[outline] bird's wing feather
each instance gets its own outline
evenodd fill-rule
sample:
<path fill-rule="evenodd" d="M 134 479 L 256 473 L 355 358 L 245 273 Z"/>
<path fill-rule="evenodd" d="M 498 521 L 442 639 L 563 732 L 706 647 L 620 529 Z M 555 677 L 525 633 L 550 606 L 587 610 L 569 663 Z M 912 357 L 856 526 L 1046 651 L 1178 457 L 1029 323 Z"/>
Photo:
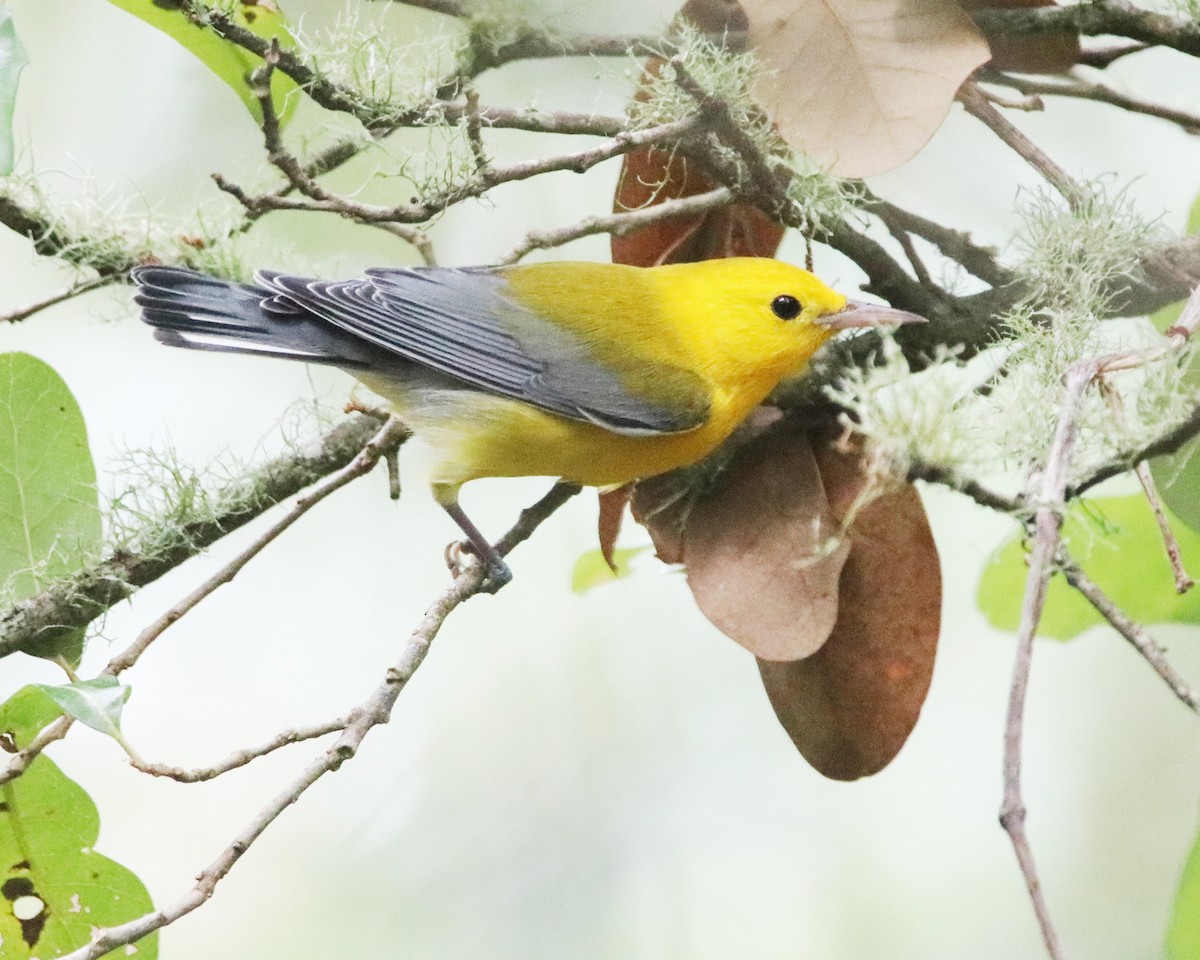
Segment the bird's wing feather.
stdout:
<path fill-rule="evenodd" d="M 312 280 L 260 271 L 257 281 L 332 324 L 375 345 L 491 393 L 517 399 L 562 416 L 595 423 L 615 432 L 638 435 L 683 432 L 701 425 L 708 415 L 708 392 L 700 378 L 687 371 L 648 361 L 645 376 L 649 382 L 678 381 L 682 403 L 668 405 L 635 395 L 617 375 L 590 356 L 585 343 L 506 294 L 507 282 L 501 273 L 485 269 L 413 268 L 369 270 L 366 279 L 332 282 Z"/>

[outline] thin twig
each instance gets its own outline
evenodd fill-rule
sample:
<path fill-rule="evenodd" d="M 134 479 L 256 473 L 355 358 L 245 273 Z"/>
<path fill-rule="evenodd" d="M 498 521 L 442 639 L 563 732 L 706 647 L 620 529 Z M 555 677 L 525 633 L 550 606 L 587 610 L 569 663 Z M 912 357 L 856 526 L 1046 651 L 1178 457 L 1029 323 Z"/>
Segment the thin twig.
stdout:
<path fill-rule="evenodd" d="M 150 645 L 168 628 L 223 584 L 230 582 L 245 565 L 288 527 L 319 502 L 351 481 L 370 472 L 380 458 L 387 458 L 409 434 L 407 429 L 397 418 L 389 418 L 373 437 L 365 443 L 353 460 L 307 495 L 299 499 L 288 512 L 245 549 L 197 588 L 146 627 L 132 643 L 109 660 L 98 676 L 116 677 L 134 665 Z M 65 715 L 45 728 L 24 748 L 16 753 L 0 776 L 0 785 L 23 773 L 33 759 L 51 743 L 66 736 L 74 719 Z M 141 763 L 131 754 L 135 767 Z"/>
<path fill-rule="evenodd" d="M 294 803 L 324 775 L 338 770 L 345 761 L 355 756 L 363 741 L 373 728 L 389 721 L 396 700 L 423 661 L 446 618 L 457 606 L 479 593 L 485 582 L 485 569 L 479 564 L 468 565 L 436 600 L 411 634 L 399 659 L 386 672 L 385 677 L 372 694 L 347 715 L 348 723 L 337 741 L 315 758 L 298 777 L 264 806 L 207 868 L 198 873 L 196 884 L 176 902 L 118 926 L 94 929 L 90 943 L 64 956 L 61 960 L 97 960 L 109 951 L 134 942 L 192 912 L 207 901 L 240 858 L 282 812 Z M 580 488 L 559 483 L 535 505 L 522 512 L 516 524 L 496 546 L 505 555 L 526 538 Z"/>
<path fill-rule="evenodd" d="M 505 167 L 486 167 L 464 182 L 423 200 L 391 207 L 355 201 L 330 193 L 305 177 L 293 157 L 284 172 L 305 200 L 280 192 L 251 196 L 218 174 L 213 178 L 220 189 L 234 196 L 254 216 L 268 210 L 332 212 L 366 224 L 386 226 L 427 222 L 454 204 L 483 194 L 501 184 L 522 181 L 548 173 L 563 171 L 582 173 L 607 160 L 647 145 L 678 140 L 699 129 L 703 121 L 700 116 L 689 116 L 647 129 L 621 132 L 598 145 L 584 150 L 515 164 Z M 282 158 L 275 154 L 272 162 Z"/>
<path fill-rule="evenodd" d="M 52 743 L 64 738 L 73 725 L 74 717 L 62 716 L 41 730 L 24 748 L 12 755 L 4 770 L 0 771 L 0 787 L 13 780 L 24 773 L 32 762 L 38 756 Z"/>
<path fill-rule="evenodd" d="M 251 560 L 317 504 L 352 481 L 369 473 L 386 453 L 398 447 L 411 433 L 400 420 L 393 417 L 388 419 L 350 463 L 318 484 L 312 491 L 298 498 L 289 510 L 258 536 L 245 548 L 190 593 L 149 624 L 127 648 L 111 660 L 103 673 L 114 676 L 134 665 L 147 648 L 169 627 L 179 620 L 220 587 L 232 581 Z"/>
<path fill-rule="evenodd" d="M 477 175 L 486 177 L 490 164 L 482 138 L 482 122 L 480 114 L 480 100 L 478 91 L 474 85 L 468 84 L 464 90 L 464 98 L 466 106 L 466 129 L 467 139 L 475 161 Z"/>
<path fill-rule="evenodd" d="M 1112 105 L 1127 111 L 1170 121 L 1190 134 L 1200 134 L 1200 115 L 1194 114 L 1131 97 L 1099 82 L 1088 82 L 1080 78 L 1046 78 L 997 72 L 986 74 L 985 81 L 1008 86 L 1027 94 L 1083 99 Z"/>
<path fill-rule="evenodd" d="M 1184 594 L 1195 586 L 1195 582 L 1188 574 L 1183 565 L 1181 552 L 1178 541 L 1166 517 L 1162 502 L 1148 464 L 1144 460 L 1135 467 L 1135 473 L 1155 517 L 1173 575 L 1175 591 L 1179 594 Z"/>
<path fill-rule="evenodd" d="M 1057 555 L 1060 541 L 1061 509 L 1066 488 L 1070 460 L 1077 434 L 1077 411 L 1082 396 L 1102 367 L 1102 358 L 1075 363 L 1066 374 L 1066 388 L 1054 437 L 1039 478 L 1031 477 L 1029 495 L 1039 503 L 1033 522 L 1034 540 L 1024 592 L 1004 735 L 1003 792 L 1000 821 L 1010 838 L 1034 909 L 1048 954 L 1055 960 L 1062 958 L 1057 934 L 1049 915 L 1025 826 L 1027 812 L 1023 798 L 1021 783 L 1023 722 L 1034 640 L 1041 617 L 1053 561 Z"/>
<path fill-rule="evenodd" d="M 321 724 L 283 730 L 264 743 L 237 751 L 220 761 L 207 767 L 188 769 L 140 760 L 131 762 L 131 766 L 152 776 L 168 778 L 183 783 L 191 783 L 207 781 L 244 766 L 283 747 L 328 735 L 345 729 L 350 723 L 351 717 L 339 717 Z"/>
<path fill-rule="evenodd" d="M 1182 595 L 1195 585 L 1184 569 L 1179 544 L 1166 518 L 1157 487 L 1147 462 L 1141 460 L 1133 469 L 1156 520 L 1173 575 L 1176 592 Z M 1102 378 L 1097 381 L 1101 394 L 1108 404 L 1118 429 L 1124 429 L 1127 423 L 1123 401 L 1117 389 L 1109 380 Z"/>
<path fill-rule="evenodd" d="M 865 208 L 880 218 L 890 229 L 895 228 L 920 237 L 933 245 L 944 256 L 960 265 L 975 276 L 994 286 L 1003 286 L 1014 281 L 1013 273 L 1000 265 L 996 251 L 976 244 L 967 233 L 951 229 L 880 198 L 864 187 Z"/>
<path fill-rule="evenodd" d="M 1089 601 L 1092 605 L 1137 651 L 1166 683 L 1178 699 L 1195 712 L 1200 713 L 1200 696 L 1174 668 L 1166 658 L 1165 650 L 1139 625 L 1134 622 L 1094 583 L 1074 560 L 1064 554 L 1058 559 L 1058 567 L 1067 582 Z"/>
<path fill-rule="evenodd" d="M 84 294 L 111 284 L 117 280 L 117 276 L 109 274 L 97 276 L 77 283 L 63 291 L 7 314 L 0 315 L 0 323 L 14 323 L 25 320 L 42 311 Z"/>
<path fill-rule="evenodd" d="M 304 195 L 345 216 L 384 230 L 411 244 L 420 254 L 427 265 L 436 265 L 436 258 L 430 237 L 423 231 L 402 223 L 392 221 L 364 220 L 356 215 L 353 203 L 327 191 L 311 178 L 298 160 L 283 144 L 279 120 L 274 107 L 271 78 L 279 63 L 281 52 L 278 40 L 272 40 L 262 67 L 251 76 L 251 89 L 259 102 L 262 115 L 261 126 L 269 162 L 282 172 L 292 187 Z"/>
<path fill-rule="evenodd" d="M 969 113 L 981 121 L 1012 149 L 1043 176 L 1067 201 L 1072 210 L 1078 209 L 1088 198 L 1088 191 L 1071 177 L 1031 140 L 1003 116 L 972 81 L 968 81 L 960 88 L 957 98 Z"/>
<path fill-rule="evenodd" d="M 891 224 L 887 224 L 889 230 L 900 245 L 913 270 L 917 280 L 925 287 L 940 289 L 932 280 L 912 241 L 912 236 L 908 231 Z"/>
<path fill-rule="evenodd" d="M 546 232 L 532 232 L 508 254 L 496 261 L 501 264 L 515 263 L 533 250 L 557 247 L 583 237 L 603 233 L 621 236 L 650 224 L 668 219 L 692 216 L 727 205 L 735 201 L 735 196 L 729 188 L 721 186 L 701 194 L 678 198 L 635 210 L 585 218 L 574 225 Z"/>

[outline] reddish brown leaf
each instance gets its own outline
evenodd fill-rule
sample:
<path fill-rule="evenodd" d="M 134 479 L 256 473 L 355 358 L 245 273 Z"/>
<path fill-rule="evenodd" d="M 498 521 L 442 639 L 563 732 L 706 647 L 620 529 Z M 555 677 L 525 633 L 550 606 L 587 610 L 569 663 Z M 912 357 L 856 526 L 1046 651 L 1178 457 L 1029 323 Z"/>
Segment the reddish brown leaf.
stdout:
<path fill-rule="evenodd" d="M 694 502 L 686 524 L 682 551 L 689 583 L 700 609 L 714 625 L 762 659 L 789 661 L 810 655 L 826 641 L 838 616 L 838 579 L 849 548 L 831 512 L 806 430 L 790 422 L 780 422 L 741 447 L 722 473 L 719 486 Z"/>
<path fill-rule="evenodd" d="M 599 507 L 598 528 L 601 555 L 614 574 L 618 572 L 614 559 L 615 544 L 621 528 L 625 509 L 632 497 L 634 488 L 633 484 L 626 484 L 617 488 L 598 492 Z"/>
<path fill-rule="evenodd" d="M 646 266 L 740 256 L 774 256 L 785 230 L 754 205 L 739 203 L 695 216 L 661 221 L 622 236 L 611 236 L 612 261 L 616 263 Z M 718 184 L 701 169 L 697 162 L 677 153 L 645 147 L 625 156 L 614 200 L 614 211 L 639 210 L 668 200 L 697 195 L 714 189 Z M 749 23 L 737 0 L 688 0 L 677 16 L 713 35 L 725 34 L 732 48 L 743 48 Z M 652 59 L 646 63 L 646 73 L 653 76 L 661 68 L 662 60 Z M 635 96 L 645 97 L 641 89 Z"/>
<path fill-rule="evenodd" d="M 998 69 L 1027 73 L 1060 73 L 1075 65 L 1081 53 L 1079 33 L 1070 31 L 1021 36 L 996 34 L 985 34 L 991 51 L 991 65 Z M 1054 0 L 959 0 L 968 11 L 984 8 L 1003 9 L 1055 6 Z"/>
<path fill-rule="evenodd" d="M 784 663 L 758 660 L 763 682 L 778 718 L 801 754 L 821 773 L 833 779 L 852 780 L 878 772 L 898 753 L 916 722 L 929 687 L 940 624 L 941 584 L 939 561 L 923 506 L 914 486 L 907 484 L 874 500 L 858 512 L 849 530 L 851 548 L 840 576 L 839 618 L 828 640 L 813 656 Z M 817 450 L 817 460 L 834 515 L 843 518 L 865 483 L 858 455 L 822 448 Z"/>

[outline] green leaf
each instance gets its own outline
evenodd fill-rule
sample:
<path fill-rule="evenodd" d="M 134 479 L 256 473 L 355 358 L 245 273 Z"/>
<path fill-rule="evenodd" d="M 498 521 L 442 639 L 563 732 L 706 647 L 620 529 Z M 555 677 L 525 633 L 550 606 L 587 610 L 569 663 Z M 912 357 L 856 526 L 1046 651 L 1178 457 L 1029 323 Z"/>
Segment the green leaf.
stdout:
<path fill-rule="evenodd" d="M 1175 453 L 1154 458 L 1150 462 L 1151 474 L 1163 500 L 1179 519 L 1191 529 L 1200 531 L 1200 459 L 1197 455 L 1200 450 L 1200 438 L 1194 438 L 1183 445 Z M 1195 378 L 1196 367 L 1186 376 L 1189 382 Z"/>
<path fill-rule="evenodd" d="M 1151 320 L 1161 333 L 1177 322 L 1185 302 L 1180 301 L 1163 307 L 1151 314 Z M 1188 219 L 1185 228 L 1185 235 L 1194 235 L 1200 232 L 1200 196 L 1197 196 L 1190 210 Z"/>
<path fill-rule="evenodd" d="M 1088 512 L 1077 505 L 1070 508 L 1064 522 L 1063 539 L 1086 572 L 1132 619 L 1145 623 L 1200 623 L 1200 588 L 1178 596 L 1157 523 L 1146 499 L 1140 495 L 1088 501 Z M 1020 531 L 1004 542 L 983 574 L 977 594 L 977 605 L 992 625 L 1003 630 L 1017 631 L 1028 568 Z M 1105 622 L 1089 603 L 1057 575 L 1051 579 L 1039 631 L 1039 635 L 1069 640 L 1093 625 Z M 1200 534 L 1183 525 L 1168 511 L 1167 516 L 1179 541 L 1184 563 L 1200 569 Z M 1099 515 L 1100 523 L 1087 512 Z"/>
<path fill-rule="evenodd" d="M 1167 932 L 1166 949 L 1168 960 L 1197 960 L 1200 956 L 1200 836 L 1198 836 L 1186 861 L 1174 905 L 1172 917 Z"/>
<path fill-rule="evenodd" d="M 14 154 L 12 124 L 19 74 L 28 61 L 25 50 L 18 37 L 11 16 L 11 11 L 4 7 L 0 7 L 0 177 L 12 173 Z"/>
<path fill-rule="evenodd" d="M 114 5 L 151 25 L 169 36 L 198 58 L 218 77 L 234 90 L 258 124 L 262 121 L 261 105 L 249 86 L 248 77 L 263 65 L 263 61 L 240 46 L 224 39 L 210 29 L 193 23 L 181 10 L 147 0 L 110 0 Z M 275 0 L 261 0 L 257 3 L 242 0 L 234 6 L 231 20 L 264 39 L 278 39 L 283 48 L 293 47 L 296 43 Z M 300 98 L 297 84 L 277 69 L 272 77 L 272 100 L 281 125 L 286 124 L 297 107 Z"/>
<path fill-rule="evenodd" d="M 46 726 L 63 715 L 61 708 L 40 689 L 32 684 L 19 689 L 7 702 L 0 704 L 0 733 L 5 734 L 16 749 L 24 748 Z"/>
<path fill-rule="evenodd" d="M 0 353 L 0 585 L 8 602 L 35 594 L 45 584 L 71 572 L 97 549 L 102 536 L 95 473 L 81 411 L 65 383 L 47 364 L 25 353 Z M 63 656 L 76 662 L 82 641 L 82 630 L 64 630 L 39 639 L 38 648 L 26 651 L 41 656 Z"/>
<path fill-rule="evenodd" d="M 583 594 L 594 588 L 614 581 L 629 574 L 630 570 L 629 565 L 633 558 L 649 550 L 649 546 L 628 548 L 619 548 L 613 551 L 613 560 L 617 568 L 616 573 L 609 567 L 600 550 L 587 551 L 579 557 L 572 572 L 571 589 L 578 594 Z"/>
<path fill-rule="evenodd" d="M 38 685 L 40 690 L 66 713 L 99 732 L 119 738 L 122 708 L 132 692 L 130 687 L 120 684 L 115 677 L 102 676 L 89 681 L 79 681 L 60 686 Z"/>
<path fill-rule="evenodd" d="M 0 954 L 7 960 L 57 957 L 87 944 L 94 928 L 125 923 L 154 909 L 146 887 L 128 869 L 93 850 L 99 831 L 99 817 L 92 799 L 45 755 L 37 756 L 22 775 L 0 787 L 0 864 L 5 865 L 0 884 Z M 22 748 L 58 709 L 41 689 L 26 686 L 0 707 L 0 731 Z M 157 933 L 138 941 L 135 955 L 140 960 L 156 960 Z M 108 956 L 128 955 L 126 950 Z"/>

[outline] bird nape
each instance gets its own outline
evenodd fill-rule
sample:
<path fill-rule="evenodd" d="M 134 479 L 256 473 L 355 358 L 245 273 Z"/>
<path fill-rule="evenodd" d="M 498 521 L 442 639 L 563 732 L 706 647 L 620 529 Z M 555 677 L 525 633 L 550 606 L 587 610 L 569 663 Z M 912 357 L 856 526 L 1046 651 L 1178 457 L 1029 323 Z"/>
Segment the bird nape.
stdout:
<path fill-rule="evenodd" d="M 253 284 L 234 283 L 182 268 L 144 265 L 132 272 L 143 317 L 163 344 L 187 348 L 255 354 L 339 366 L 375 392 L 434 452 L 432 481 L 434 496 L 462 530 L 495 589 L 512 578 L 506 563 L 457 504 L 462 484 L 488 476 L 550 476 L 587 485 L 615 486 L 696 462 L 715 449 L 782 379 L 801 372 L 817 349 L 842 328 L 924 322 L 919 315 L 845 299 L 808 272 L 770 258 L 733 258 L 646 268 L 569 261 L 504 267 L 371 269 L 355 280 L 323 281 L 260 270 Z"/>

